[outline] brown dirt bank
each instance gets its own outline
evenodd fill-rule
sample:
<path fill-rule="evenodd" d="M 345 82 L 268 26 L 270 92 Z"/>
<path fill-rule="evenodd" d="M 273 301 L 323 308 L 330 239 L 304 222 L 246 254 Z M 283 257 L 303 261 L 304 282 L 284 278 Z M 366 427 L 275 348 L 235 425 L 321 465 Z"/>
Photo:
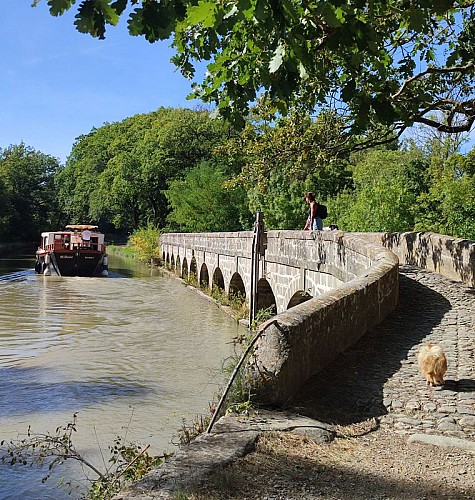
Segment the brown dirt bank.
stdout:
<path fill-rule="evenodd" d="M 444 448 L 431 445 L 407 442 L 407 436 L 381 429 L 356 437 L 342 437 L 344 432 L 352 433 L 354 428 L 339 428 L 339 437 L 329 443 L 317 443 L 306 437 L 290 432 L 271 432 L 262 434 L 258 439 L 255 451 L 238 460 L 232 465 L 217 469 L 199 490 L 182 491 L 175 497 L 192 500 L 212 500 L 239 499 L 243 500 L 366 499 L 409 499 L 413 500 L 434 499 L 475 499 L 475 454 L 455 448 Z"/>

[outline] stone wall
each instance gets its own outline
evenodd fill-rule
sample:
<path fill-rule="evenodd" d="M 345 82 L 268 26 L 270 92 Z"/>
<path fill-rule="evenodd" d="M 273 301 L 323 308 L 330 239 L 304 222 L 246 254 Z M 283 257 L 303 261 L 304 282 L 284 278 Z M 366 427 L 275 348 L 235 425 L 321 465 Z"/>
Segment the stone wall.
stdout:
<path fill-rule="evenodd" d="M 291 299 L 297 292 L 305 292 L 315 297 L 334 289 L 360 275 L 371 266 L 372 257 L 364 240 L 358 237 L 338 231 L 320 231 L 316 232 L 300 231 L 268 231 L 267 236 L 267 247 L 264 264 L 261 273 L 269 282 L 274 292 L 277 304 L 283 305 L 277 312 L 285 311 Z"/>
<path fill-rule="evenodd" d="M 191 262 L 195 260 L 198 277 L 205 266 L 210 280 L 209 285 L 212 286 L 216 270 L 219 269 L 223 277 L 225 291 L 228 292 L 233 276 L 237 273 L 242 278 L 248 297 L 251 275 L 251 261 L 253 232 L 237 232 L 195 233 L 166 233 L 161 235 L 159 241 L 163 260 L 168 263 L 179 261 L 182 266 L 185 258 L 188 267 L 187 272 L 191 271 Z M 183 278 L 183 269 L 176 269 L 176 273 Z"/>
<path fill-rule="evenodd" d="M 249 383 L 260 402 L 273 405 L 282 405 L 301 388 L 308 379 L 319 372 L 339 354 L 357 341 L 368 329 L 382 321 L 396 307 L 398 300 L 398 259 L 393 253 L 362 238 L 358 235 L 324 231 L 317 233 L 308 233 L 308 239 L 299 242 L 302 248 L 307 247 L 307 251 L 302 250 L 300 258 L 312 260 L 312 265 L 318 267 L 319 272 L 336 274 L 341 283 L 338 287 L 279 314 L 259 327 L 262 335 L 247 366 Z M 268 259 L 272 259 L 272 235 L 270 235 Z M 327 243 L 322 246 L 310 243 L 312 238 Z M 296 243 L 279 241 L 281 245 Z"/>
<path fill-rule="evenodd" d="M 374 243 L 381 244 L 395 253 L 398 257 L 401 264 L 413 265 L 430 271 L 439 273 L 448 278 L 475 287 L 475 242 L 429 232 L 407 232 L 405 233 L 360 233 L 361 237 Z"/>

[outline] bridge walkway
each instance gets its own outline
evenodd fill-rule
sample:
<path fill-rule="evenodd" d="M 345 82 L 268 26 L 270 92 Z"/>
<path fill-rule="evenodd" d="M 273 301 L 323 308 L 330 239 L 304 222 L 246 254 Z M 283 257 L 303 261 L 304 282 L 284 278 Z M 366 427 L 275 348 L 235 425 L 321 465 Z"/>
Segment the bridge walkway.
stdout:
<path fill-rule="evenodd" d="M 389 427 L 402 434 L 411 433 L 420 433 L 444 435 L 471 440 L 475 440 L 475 290 L 457 282 L 451 281 L 441 275 L 410 266 L 400 266 L 400 299 L 398 307 L 388 318 L 365 335 L 359 342 L 342 354 L 322 372 L 313 377 L 289 403 L 289 409 L 321 421 L 343 425 L 360 422 L 373 417 L 379 418 L 382 427 Z M 444 347 L 448 361 L 448 370 L 446 374 L 446 384 L 442 387 L 433 388 L 426 385 L 425 379 L 418 371 L 416 356 L 421 346 L 427 342 L 437 343 Z"/>

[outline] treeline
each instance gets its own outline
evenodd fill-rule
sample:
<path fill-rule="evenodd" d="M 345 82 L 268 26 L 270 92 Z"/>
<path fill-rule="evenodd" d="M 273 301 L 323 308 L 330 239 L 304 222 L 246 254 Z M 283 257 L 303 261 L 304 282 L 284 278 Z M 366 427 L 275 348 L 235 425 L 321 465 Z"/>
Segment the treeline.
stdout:
<path fill-rule="evenodd" d="M 60 212 L 57 202 L 55 184 L 55 175 L 59 167 L 58 161 L 51 156 L 34 150 L 21 143 L 4 149 L 0 149 L 0 243 L 20 241 L 27 242 L 35 242 L 39 240 L 39 232 L 60 222 Z"/>
<path fill-rule="evenodd" d="M 152 226 L 167 231 L 231 231 L 251 229 L 256 210 L 263 210 L 267 229 L 302 229 L 306 218 L 305 191 L 316 191 L 318 200 L 328 204 L 329 214 L 326 224 L 334 223 L 345 231 L 400 231 L 415 230 L 432 231 L 475 240 L 475 149 L 464 155 L 457 153 L 461 141 L 453 136 L 427 135 L 421 139 L 358 150 L 365 138 L 355 138 L 355 143 L 342 142 L 336 131 L 341 127 L 335 115 L 323 114 L 313 119 L 306 115 L 296 113 L 275 123 L 267 120 L 263 109 L 251 117 L 243 131 L 238 134 L 204 110 L 161 108 L 155 112 L 134 116 L 119 122 L 105 125 L 77 138 L 65 165 L 60 165 L 56 159 L 21 144 L 0 150 L 0 241 L 37 240 L 41 231 L 61 227 L 69 223 L 96 223 L 109 234 L 127 236 L 137 229 Z"/>

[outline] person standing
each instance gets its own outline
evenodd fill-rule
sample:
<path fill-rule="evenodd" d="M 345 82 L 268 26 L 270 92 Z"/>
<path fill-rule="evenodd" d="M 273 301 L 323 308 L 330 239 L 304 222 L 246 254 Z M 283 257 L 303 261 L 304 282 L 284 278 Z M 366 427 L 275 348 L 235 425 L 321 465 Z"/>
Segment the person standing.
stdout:
<path fill-rule="evenodd" d="M 305 195 L 305 200 L 308 205 L 309 203 L 309 211 L 307 219 L 304 230 L 312 230 L 310 231 L 319 230 L 323 230 L 323 221 L 318 214 L 318 204 L 315 199 L 315 192 L 307 192 Z"/>

